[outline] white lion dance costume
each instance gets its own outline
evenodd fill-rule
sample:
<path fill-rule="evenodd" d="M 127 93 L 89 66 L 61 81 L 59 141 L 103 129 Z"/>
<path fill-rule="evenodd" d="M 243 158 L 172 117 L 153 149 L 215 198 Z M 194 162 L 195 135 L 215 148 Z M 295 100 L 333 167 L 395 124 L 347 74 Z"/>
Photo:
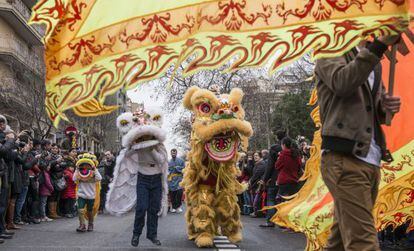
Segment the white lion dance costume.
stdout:
<path fill-rule="evenodd" d="M 239 144 L 246 141 L 253 133 L 250 123 L 244 120 L 244 111 L 241 105 L 243 94 L 240 89 L 234 89 L 228 94 L 221 94 L 196 87 L 192 87 L 186 91 L 184 99 L 184 106 L 194 114 L 191 137 L 191 150 L 188 155 L 188 161 L 184 173 L 184 178 L 181 184 L 185 190 L 187 207 L 186 216 L 189 239 L 194 240 L 198 247 L 211 247 L 215 236 L 221 234 L 227 236 L 232 243 L 239 242 L 242 238 L 241 230 L 240 211 L 237 201 L 237 194 L 242 193 L 246 187 L 238 182 L 236 178 L 241 172 L 236 166 Z"/>
<path fill-rule="evenodd" d="M 147 224 L 148 231 L 147 238 L 152 239 L 156 239 L 157 215 L 166 215 L 168 210 L 168 186 L 167 182 L 168 168 L 168 159 L 167 152 L 163 143 L 166 137 L 166 132 L 161 128 L 162 122 L 162 114 L 159 108 L 151 107 L 147 107 L 132 113 L 128 112 L 120 115 L 117 119 L 117 125 L 120 131 L 124 134 L 122 140 L 123 149 L 117 158 L 113 181 L 109 186 L 106 204 L 106 210 L 113 215 L 121 215 L 131 210 L 137 202 L 134 235 L 140 235 L 143 227 L 143 223 L 140 218 L 145 218 L 145 214 L 149 217 L 151 221 L 155 221 L 155 231 L 153 224 Z M 141 199 L 141 197 L 137 199 L 137 193 L 140 197 L 140 189 L 149 189 L 141 182 L 142 177 L 153 177 L 152 181 L 154 185 L 159 185 L 162 190 L 155 194 L 144 192 Z"/>

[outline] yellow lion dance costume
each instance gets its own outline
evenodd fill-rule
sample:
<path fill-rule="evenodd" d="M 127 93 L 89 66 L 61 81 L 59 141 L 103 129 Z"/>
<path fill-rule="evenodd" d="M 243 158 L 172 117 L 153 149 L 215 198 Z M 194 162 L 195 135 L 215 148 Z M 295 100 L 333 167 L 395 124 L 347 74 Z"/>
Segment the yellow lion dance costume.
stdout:
<path fill-rule="evenodd" d="M 245 185 L 238 182 L 236 178 L 240 175 L 240 171 L 236 166 L 239 154 L 238 153 L 239 143 L 247 143 L 248 138 L 252 135 L 253 131 L 250 123 L 244 120 L 244 111 L 241 105 L 243 94 L 242 90 L 235 88 L 228 94 L 221 94 L 193 86 L 188 89 L 184 97 L 183 106 L 194 113 L 191 137 L 191 150 L 188 155 L 188 161 L 184 173 L 184 178 L 181 184 L 185 191 L 187 208 L 186 217 L 188 228 L 188 236 L 190 240 L 195 240 L 197 247 L 209 247 L 213 246 L 214 237 L 221 234 L 228 237 L 231 242 L 236 243 L 242 240 L 240 210 L 237 201 L 237 194 L 241 193 L 246 189 Z"/>
<path fill-rule="evenodd" d="M 78 171 L 78 176 L 79 174 L 78 181 L 75 183 L 78 184 L 80 179 L 86 182 L 92 179 L 94 181 L 94 169 L 98 167 L 99 163 L 96 156 L 88 153 L 85 153 L 78 156 L 78 160 L 76 164 Z M 95 199 L 93 207 L 92 214 L 88 214 L 86 210 L 82 209 L 79 215 L 80 222 L 85 222 L 86 220 L 89 222 L 93 222 L 98 212 L 100 204 L 100 194 L 101 186 L 100 182 L 96 182 L 96 188 Z M 88 167 L 80 168 L 81 164 L 88 164 Z"/>

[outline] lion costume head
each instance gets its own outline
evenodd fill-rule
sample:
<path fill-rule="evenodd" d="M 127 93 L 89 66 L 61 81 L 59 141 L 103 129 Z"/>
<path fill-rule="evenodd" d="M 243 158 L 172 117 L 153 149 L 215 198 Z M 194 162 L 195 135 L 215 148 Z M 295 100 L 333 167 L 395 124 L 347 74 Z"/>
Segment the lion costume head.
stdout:
<path fill-rule="evenodd" d="M 166 132 L 161 128 L 163 115 L 161 110 L 157 107 L 146 107 L 145 109 L 141 108 L 133 113 L 129 112 L 121 114 L 117 119 L 117 126 L 124 135 L 122 139 L 122 146 L 126 148 L 137 150 L 154 146 L 165 141 L 166 137 Z"/>
<path fill-rule="evenodd" d="M 98 165 L 97 157 L 95 155 L 87 153 L 85 153 L 78 156 L 78 161 L 76 162 L 76 166 L 78 170 L 78 180 L 85 181 L 83 182 L 93 181 L 94 183 L 94 172 L 96 168 Z"/>
<path fill-rule="evenodd" d="M 113 215 L 121 215 L 126 213 L 132 209 L 136 203 L 142 203 L 136 199 L 136 192 L 137 176 L 140 166 L 140 153 L 149 152 L 156 152 L 158 157 L 155 161 L 154 168 L 160 168 L 162 171 L 162 197 L 160 214 L 166 215 L 168 208 L 168 186 L 167 182 L 168 170 L 168 155 L 163 143 L 166 139 L 167 134 L 162 128 L 163 117 L 162 110 L 158 107 L 141 107 L 133 113 L 129 112 L 121 114 L 117 119 L 117 126 L 123 135 L 122 140 L 122 144 L 123 148 L 117 157 L 113 180 L 110 184 L 106 204 L 106 210 Z"/>
<path fill-rule="evenodd" d="M 248 138 L 252 135 L 253 131 L 250 123 L 244 120 L 245 114 L 241 104 L 243 93 L 240 89 L 234 89 L 228 94 L 221 94 L 216 90 L 209 90 L 192 87 L 186 91 L 183 103 L 184 107 L 193 112 L 191 139 L 191 149 L 188 155 L 188 161 L 184 173 L 184 178 L 181 184 L 185 190 L 187 206 L 186 217 L 189 239 L 194 240 L 198 247 L 212 247 L 214 236 L 222 234 L 229 237 L 230 242 L 239 242 L 242 238 L 241 232 L 240 211 L 237 201 L 237 195 L 245 190 L 247 186 L 238 182 L 237 177 L 241 171 L 235 166 L 239 155 L 238 150 L 241 143 L 247 143 Z"/>
<path fill-rule="evenodd" d="M 192 140 L 200 143 L 210 159 L 219 162 L 227 162 L 235 159 L 238 149 L 240 143 L 252 135 L 253 131 L 250 123 L 244 120 L 245 114 L 241 104 L 243 96 L 242 90 L 235 88 L 228 94 L 219 94 L 216 89 L 215 92 L 203 89 L 193 86 L 186 93 L 184 99 L 184 107 L 193 112 Z"/>

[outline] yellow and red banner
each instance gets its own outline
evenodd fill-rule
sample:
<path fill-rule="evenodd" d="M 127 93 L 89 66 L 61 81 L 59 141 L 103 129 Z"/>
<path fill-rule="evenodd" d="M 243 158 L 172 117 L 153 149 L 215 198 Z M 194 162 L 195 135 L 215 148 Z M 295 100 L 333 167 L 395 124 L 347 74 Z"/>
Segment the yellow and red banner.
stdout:
<path fill-rule="evenodd" d="M 405 223 L 410 222 L 409 230 L 414 230 L 414 120 L 412 116 L 414 112 L 414 88 L 413 84 L 414 74 L 414 38 L 408 39 L 404 35 L 411 53 L 406 56 L 398 55 L 397 60 L 395 84 L 395 95 L 400 96 L 402 100 L 401 112 L 394 117 L 391 127 L 384 127 L 389 147 L 395 160 L 389 164 L 384 163 L 381 168 L 381 179 L 378 198 L 373 211 L 376 221 L 377 231 L 383 230 L 388 226 L 396 227 Z M 307 237 L 307 245 L 306 250 L 321 250 L 326 243 L 333 220 L 333 199 L 323 181 L 320 173 L 321 137 L 319 129 L 315 134 L 310 158 L 306 166 L 306 171 L 303 178 L 307 180 L 304 186 L 294 199 L 278 206 L 278 212 L 273 219 L 276 223 L 304 233 Z M 319 109 L 317 106 L 311 114 L 316 126 L 320 129 Z M 383 79 L 388 80 L 389 61 L 385 59 L 383 63 L 384 74 Z M 316 105 L 317 95 L 314 91 L 310 105 Z"/>
<path fill-rule="evenodd" d="M 159 0 L 155 1 L 121 0 L 39 0 L 33 9 L 31 23 L 42 23 L 47 25 L 45 61 L 47 69 L 46 83 L 47 91 L 46 104 L 48 113 L 56 127 L 62 119 L 68 120 L 64 112 L 71 109 L 79 116 L 93 116 L 109 113 L 117 107 L 105 105 L 105 99 L 120 90 L 129 90 L 146 81 L 159 77 L 174 64 L 179 64 L 191 58 L 185 65 L 184 74 L 190 74 L 202 69 L 216 68 L 233 59 L 229 70 L 262 66 L 270 59 L 275 59 L 271 68 L 272 72 L 281 66 L 294 60 L 311 51 L 316 57 L 341 55 L 370 34 L 388 34 L 402 30 L 408 25 L 409 0 L 221 0 Z"/>

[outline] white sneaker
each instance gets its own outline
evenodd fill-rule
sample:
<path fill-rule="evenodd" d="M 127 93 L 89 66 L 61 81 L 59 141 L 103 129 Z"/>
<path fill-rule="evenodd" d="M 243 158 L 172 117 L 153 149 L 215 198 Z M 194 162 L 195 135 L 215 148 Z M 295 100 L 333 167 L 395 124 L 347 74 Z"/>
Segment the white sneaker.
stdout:
<path fill-rule="evenodd" d="M 180 206 L 177 210 L 177 213 L 182 213 L 183 211 L 181 207 Z"/>
<path fill-rule="evenodd" d="M 50 222 L 54 220 L 47 217 L 45 217 L 44 220 L 46 222 Z"/>
<path fill-rule="evenodd" d="M 176 213 L 176 209 L 171 209 L 170 212 L 172 213 Z"/>

